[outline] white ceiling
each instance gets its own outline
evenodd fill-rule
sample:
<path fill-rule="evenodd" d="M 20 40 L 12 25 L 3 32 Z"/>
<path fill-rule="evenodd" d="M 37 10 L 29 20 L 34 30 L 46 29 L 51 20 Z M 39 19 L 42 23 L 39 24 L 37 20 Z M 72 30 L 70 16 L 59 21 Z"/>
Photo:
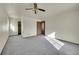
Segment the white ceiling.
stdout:
<path fill-rule="evenodd" d="M 67 11 L 69 8 L 70 11 L 76 9 L 78 9 L 79 4 L 69 4 L 65 3 L 67 4 L 62 3 L 64 4 L 59 3 L 55 4 L 57 3 L 38 3 L 38 7 L 41 8 L 45 9 L 47 11 L 45 12 L 38 11 L 38 13 L 36 16 L 32 10 L 25 10 L 25 8 L 29 8 L 34 6 L 33 5 L 32 3 L 13 3 L 15 4 L 10 3 L 8 4 L 4 4 L 6 5 L 6 9 L 9 16 L 14 17 L 24 17 L 25 16 L 37 18 L 45 18 L 50 17 L 61 12 Z"/>

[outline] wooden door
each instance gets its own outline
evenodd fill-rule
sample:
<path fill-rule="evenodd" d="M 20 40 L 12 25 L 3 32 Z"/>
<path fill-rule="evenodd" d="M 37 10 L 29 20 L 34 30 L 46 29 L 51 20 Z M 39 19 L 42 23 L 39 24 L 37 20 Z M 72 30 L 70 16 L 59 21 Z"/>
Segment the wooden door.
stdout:
<path fill-rule="evenodd" d="M 45 21 L 37 21 L 37 35 L 45 35 Z"/>

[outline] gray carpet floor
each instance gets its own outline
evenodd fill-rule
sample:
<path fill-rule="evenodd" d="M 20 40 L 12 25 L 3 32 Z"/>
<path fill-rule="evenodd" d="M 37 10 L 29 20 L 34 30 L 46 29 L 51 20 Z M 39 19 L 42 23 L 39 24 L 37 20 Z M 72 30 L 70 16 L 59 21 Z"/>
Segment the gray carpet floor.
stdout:
<path fill-rule="evenodd" d="M 24 38 L 20 36 L 13 36 L 9 37 L 9 38 L 2 52 L 2 55 L 79 55 L 79 45 L 67 42 L 61 40 L 59 40 L 65 44 L 60 50 L 58 50 L 44 38 L 45 37 L 41 35 L 39 36 L 35 36 Z"/>

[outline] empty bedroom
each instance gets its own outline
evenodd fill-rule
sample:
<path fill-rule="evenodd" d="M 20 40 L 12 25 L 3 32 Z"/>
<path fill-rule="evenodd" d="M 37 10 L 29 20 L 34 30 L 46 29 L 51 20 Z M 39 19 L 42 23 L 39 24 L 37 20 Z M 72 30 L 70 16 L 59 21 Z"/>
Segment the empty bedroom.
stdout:
<path fill-rule="evenodd" d="M 0 3 L 0 55 L 79 55 L 79 50 L 78 52 L 79 48 L 79 3 Z"/>

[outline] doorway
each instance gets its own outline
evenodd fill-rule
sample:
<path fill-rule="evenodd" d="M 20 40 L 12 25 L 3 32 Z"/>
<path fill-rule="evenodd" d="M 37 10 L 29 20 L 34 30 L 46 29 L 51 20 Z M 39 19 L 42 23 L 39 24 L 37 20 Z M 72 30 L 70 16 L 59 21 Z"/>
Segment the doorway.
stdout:
<path fill-rule="evenodd" d="M 37 35 L 45 35 L 45 21 L 37 21 Z"/>
<path fill-rule="evenodd" d="M 21 21 L 18 21 L 18 35 L 21 35 Z"/>

